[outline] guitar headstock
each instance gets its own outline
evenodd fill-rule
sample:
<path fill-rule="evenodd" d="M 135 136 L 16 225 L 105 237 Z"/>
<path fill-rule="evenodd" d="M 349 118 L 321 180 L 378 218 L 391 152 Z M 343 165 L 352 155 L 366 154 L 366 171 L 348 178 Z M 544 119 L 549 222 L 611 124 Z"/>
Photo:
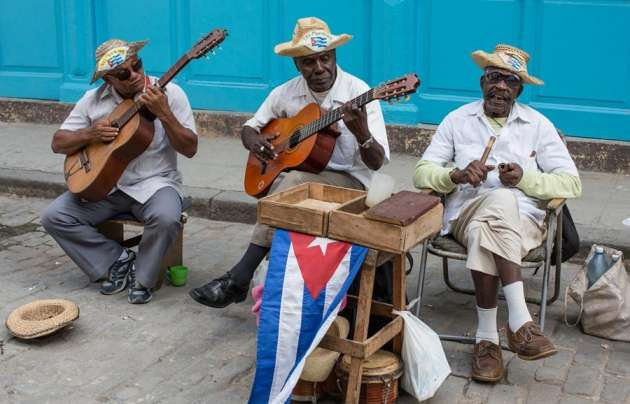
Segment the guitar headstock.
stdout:
<path fill-rule="evenodd" d="M 226 38 L 228 34 L 226 29 L 215 29 L 209 33 L 199 40 L 186 54 L 192 59 L 194 59 L 202 57 L 219 45 Z"/>
<path fill-rule="evenodd" d="M 412 73 L 387 82 L 373 89 L 373 99 L 378 99 L 388 101 L 397 100 L 401 97 L 414 93 L 420 84 L 420 80 L 416 74 Z"/>

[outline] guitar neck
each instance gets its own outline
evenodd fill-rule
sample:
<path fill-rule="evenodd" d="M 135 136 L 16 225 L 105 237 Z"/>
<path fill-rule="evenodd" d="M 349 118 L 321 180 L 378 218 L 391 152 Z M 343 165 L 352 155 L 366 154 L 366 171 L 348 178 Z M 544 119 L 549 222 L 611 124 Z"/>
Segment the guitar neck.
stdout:
<path fill-rule="evenodd" d="M 190 62 L 191 58 L 186 54 L 185 54 L 158 80 L 158 84 L 160 88 L 164 89 L 167 84 Z"/>
<path fill-rule="evenodd" d="M 342 118 L 343 107 L 339 107 L 324 114 L 318 119 L 306 125 L 299 130 L 299 138 L 298 142 L 303 140 L 309 137 L 334 123 Z M 373 95 L 373 89 L 369 90 L 349 102 L 360 107 L 361 107 L 374 100 Z"/>

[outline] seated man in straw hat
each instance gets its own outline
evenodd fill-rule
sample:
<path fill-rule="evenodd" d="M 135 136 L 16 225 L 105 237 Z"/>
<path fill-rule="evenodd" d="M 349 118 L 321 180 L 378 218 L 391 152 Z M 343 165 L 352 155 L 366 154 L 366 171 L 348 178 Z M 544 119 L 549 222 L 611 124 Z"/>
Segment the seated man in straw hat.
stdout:
<path fill-rule="evenodd" d="M 546 357 L 556 353 L 555 347 L 532 320 L 526 304 L 520 269 L 521 260 L 529 250 L 542 243 L 545 212 L 538 207 L 538 201 L 557 197 L 572 198 L 581 195 L 581 185 L 577 169 L 553 124 L 539 112 L 515 101 L 522 91 L 524 84 L 543 85 L 542 81 L 527 73 L 528 53 L 507 45 L 497 45 L 492 54 L 478 50 L 472 53 L 473 59 L 484 71 L 479 81 L 484 99 L 464 105 L 447 115 L 438 128 L 430 144 L 416 167 L 414 182 L 417 188 L 431 188 L 447 195 L 442 234 L 450 233 L 469 250 L 466 266 L 471 272 L 476 292 L 478 323 L 473 359 L 473 379 L 494 382 L 502 379 L 503 365 L 496 322 L 498 281 L 501 281 L 509 313 L 507 332 L 509 347 L 523 359 L 532 360 Z M 491 135 L 497 139 L 486 163 L 479 162 Z M 454 162 L 453 168 L 444 166 Z"/>
<path fill-rule="evenodd" d="M 92 78 L 92 83 L 103 77 L 104 84 L 85 93 L 53 137 L 52 148 L 55 153 L 72 154 L 82 147 L 94 142 L 111 142 L 118 135 L 118 128 L 112 126 L 107 117 L 123 100 L 133 98 L 142 102 L 156 117 L 153 141 L 147 149 L 127 166 L 115 188 L 110 191 L 106 198 L 98 202 L 88 202 L 67 191 L 49 205 L 42 213 L 42 224 L 76 264 L 87 274 L 91 281 L 101 281 L 100 293 L 110 295 L 128 289 L 128 301 L 133 304 L 148 303 L 152 297 L 151 289 L 158 280 L 161 259 L 179 230 L 182 202 L 181 176 L 177 168 L 177 153 L 191 157 L 197 152 L 197 136 L 191 108 L 185 93 L 179 86 L 169 83 L 163 92 L 156 86 L 157 78 L 145 75 L 142 62 L 137 53 L 148 41 L 130 42 L 112 38 L 96 48 L 96 68 Z M 106 238 L 95 229 L 96 225 L 122 212 L 130 212 L 144 223 L 144 230 L 137 254 Z"/>
<path fill-rule="evenodd" d="M 271 92 L 253 117 L 245 123 L 241 134 L 243 145 L 260 159 L 266 160 L 275 159 L 276 155 L 268 138 L 260 134 L 260 129 L 273 119 L 293 116 L 309 103 L 316 103 L 328 110 L 344 105 L 343 121 L 338 123 L 339 134 L 332 156 L 325 170 L 317 174 L 298 171 L 292 171 L 279 176 L 269 189 L 271 194 L 305 182 L 316 182 L 363 190 L 369 183 L 374 170 L 378 170 L 389 157 L 389 151 L 384 122 L 380 106 L 376 101 L 361 108 L 346 102 L 369 90 L 368 84 L 342 70 L 336 63 L 336 48 L 348 42 L 352 37 L 346 34 L 333 35 L 324 21 L 314 17 L 308 17 L 297 20 L 292 41 L 279 44 L 274 48 L 275 54 L 292 57 L 300 75 L 276 88 Z M 221 277 L 190 291 L 191 297 L 200 303 L 211 307 L 220 308 L 245 299 L 250 282 L 257 267 L 269 250 L 274 229 L 257 223 L 254 229 L 248 249 L 238 263 L 229 271 Z"/>

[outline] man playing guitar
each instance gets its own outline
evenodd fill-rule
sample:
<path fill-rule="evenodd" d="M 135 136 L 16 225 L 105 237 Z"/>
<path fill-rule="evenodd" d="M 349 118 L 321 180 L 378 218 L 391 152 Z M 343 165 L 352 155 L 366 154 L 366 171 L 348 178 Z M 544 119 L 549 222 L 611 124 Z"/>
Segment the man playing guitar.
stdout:
<path fill-rule="evenodd" d="M 270 141 L 272 137 L 260 135 L 260 130 L 273 119 L 293 116 L 308 104 L 315 102 L 323 109 L 328 110 L 343 106 L 343 120 L 337 127 L 339 133 L 332 156 L 324 170 L 317 174 L 295 170 L 281 174 L 271 185 L 269 192 L 274 193 L 305 182 L 316 182 L 356 189 L 363 189 L 369 184 L 374 170 L 378 170 L 389 157 L 389 150 L 384 121 L 380 106 L 377 101 L 360 108 L 347 102 L 370 89 L 366 83 L 342 70 L 336 63 L 336 48 L 353 38 L 348 34 L 333 35 L 324 21 L 314 17 L 300 18 L 296 24 L 292 41 L 277 45 L 274 50 L 279 55 L 292 57 L 300 75 L 273 90 L 259 108 L 254 117 L 246 122 L 241 134 L 243 145 L 261 161 L 269 161 L 278 157 Z M 248 249 L 238 263 L 223 276 L 190 291 L 191 297 L 199 303 L 212 307 L 219 308 L 244 300 L 255 270 L 269 250 L 274 230 L 266 225 L 256 224 Z"/>
<path fill-rule="evenodd" d="M 160 262 L 181 226 L 180 222 L 182 202 L 181 175 L 177 168 L 177 152 L 190 158 L 197 152 L 197 136 L 191 108 L 186 95 L 180 87 L 172 83 L 167 84 L 164 92 L 157 87 L 157 78 L 146 76 L 138 52 L 148 41 L 130 42 L 112 38 L 96 48 L 96 65 L 92 83 L 103 77 L 104 84 L 85 93 L 53 137 L 52 148 L 54 152 L 69 155 L 92 143 L 113 141 L 120 131 L 106 118 L 124 99 L 134 99 L 141 102 L 155 117 L 153 139 L 148 148 L 128 165 L 116 185 L 105 198 L 97 202 L 87 202 L 71 192 L 66 192 L 50 204 L 42 213 L 42 225 L 79 267 L 93 281 L 101 281 L 100 292 L 109 295 L 128 289 L 128 301 L 133 304 L 148 303 L 152 298 L 151 288 L 158 282 Z M 144 223 L 144 232 L 136 254 L 100 234 L 95 226 L 118 214 L 130 212 Z"/>

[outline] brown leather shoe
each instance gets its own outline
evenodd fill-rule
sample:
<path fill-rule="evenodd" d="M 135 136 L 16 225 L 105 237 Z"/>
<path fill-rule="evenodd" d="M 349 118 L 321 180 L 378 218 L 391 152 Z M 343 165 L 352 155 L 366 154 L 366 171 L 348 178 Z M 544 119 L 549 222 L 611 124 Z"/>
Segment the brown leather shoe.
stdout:
<path fill-rule="evenodd" d="M 502 353 L 500 346 L 489 341 L 484 340 L 474 345 L 472 369 L 472 377 L 474 380 L 486 382 L 497 382 L 502 379 L 504 370 L 503 364 Z"/>
<path fill-rule="evenodd" d="M 528 321 L 514 333 L 507 326 L 507 331 L 508 345 L 512 351 L 516 353 L 518 357 L 524 360 L 535 360 L 547 357 L 556 353 L 557 351 L 554 345 L 542 332 L 537 324 L 532 321 Z"/>

